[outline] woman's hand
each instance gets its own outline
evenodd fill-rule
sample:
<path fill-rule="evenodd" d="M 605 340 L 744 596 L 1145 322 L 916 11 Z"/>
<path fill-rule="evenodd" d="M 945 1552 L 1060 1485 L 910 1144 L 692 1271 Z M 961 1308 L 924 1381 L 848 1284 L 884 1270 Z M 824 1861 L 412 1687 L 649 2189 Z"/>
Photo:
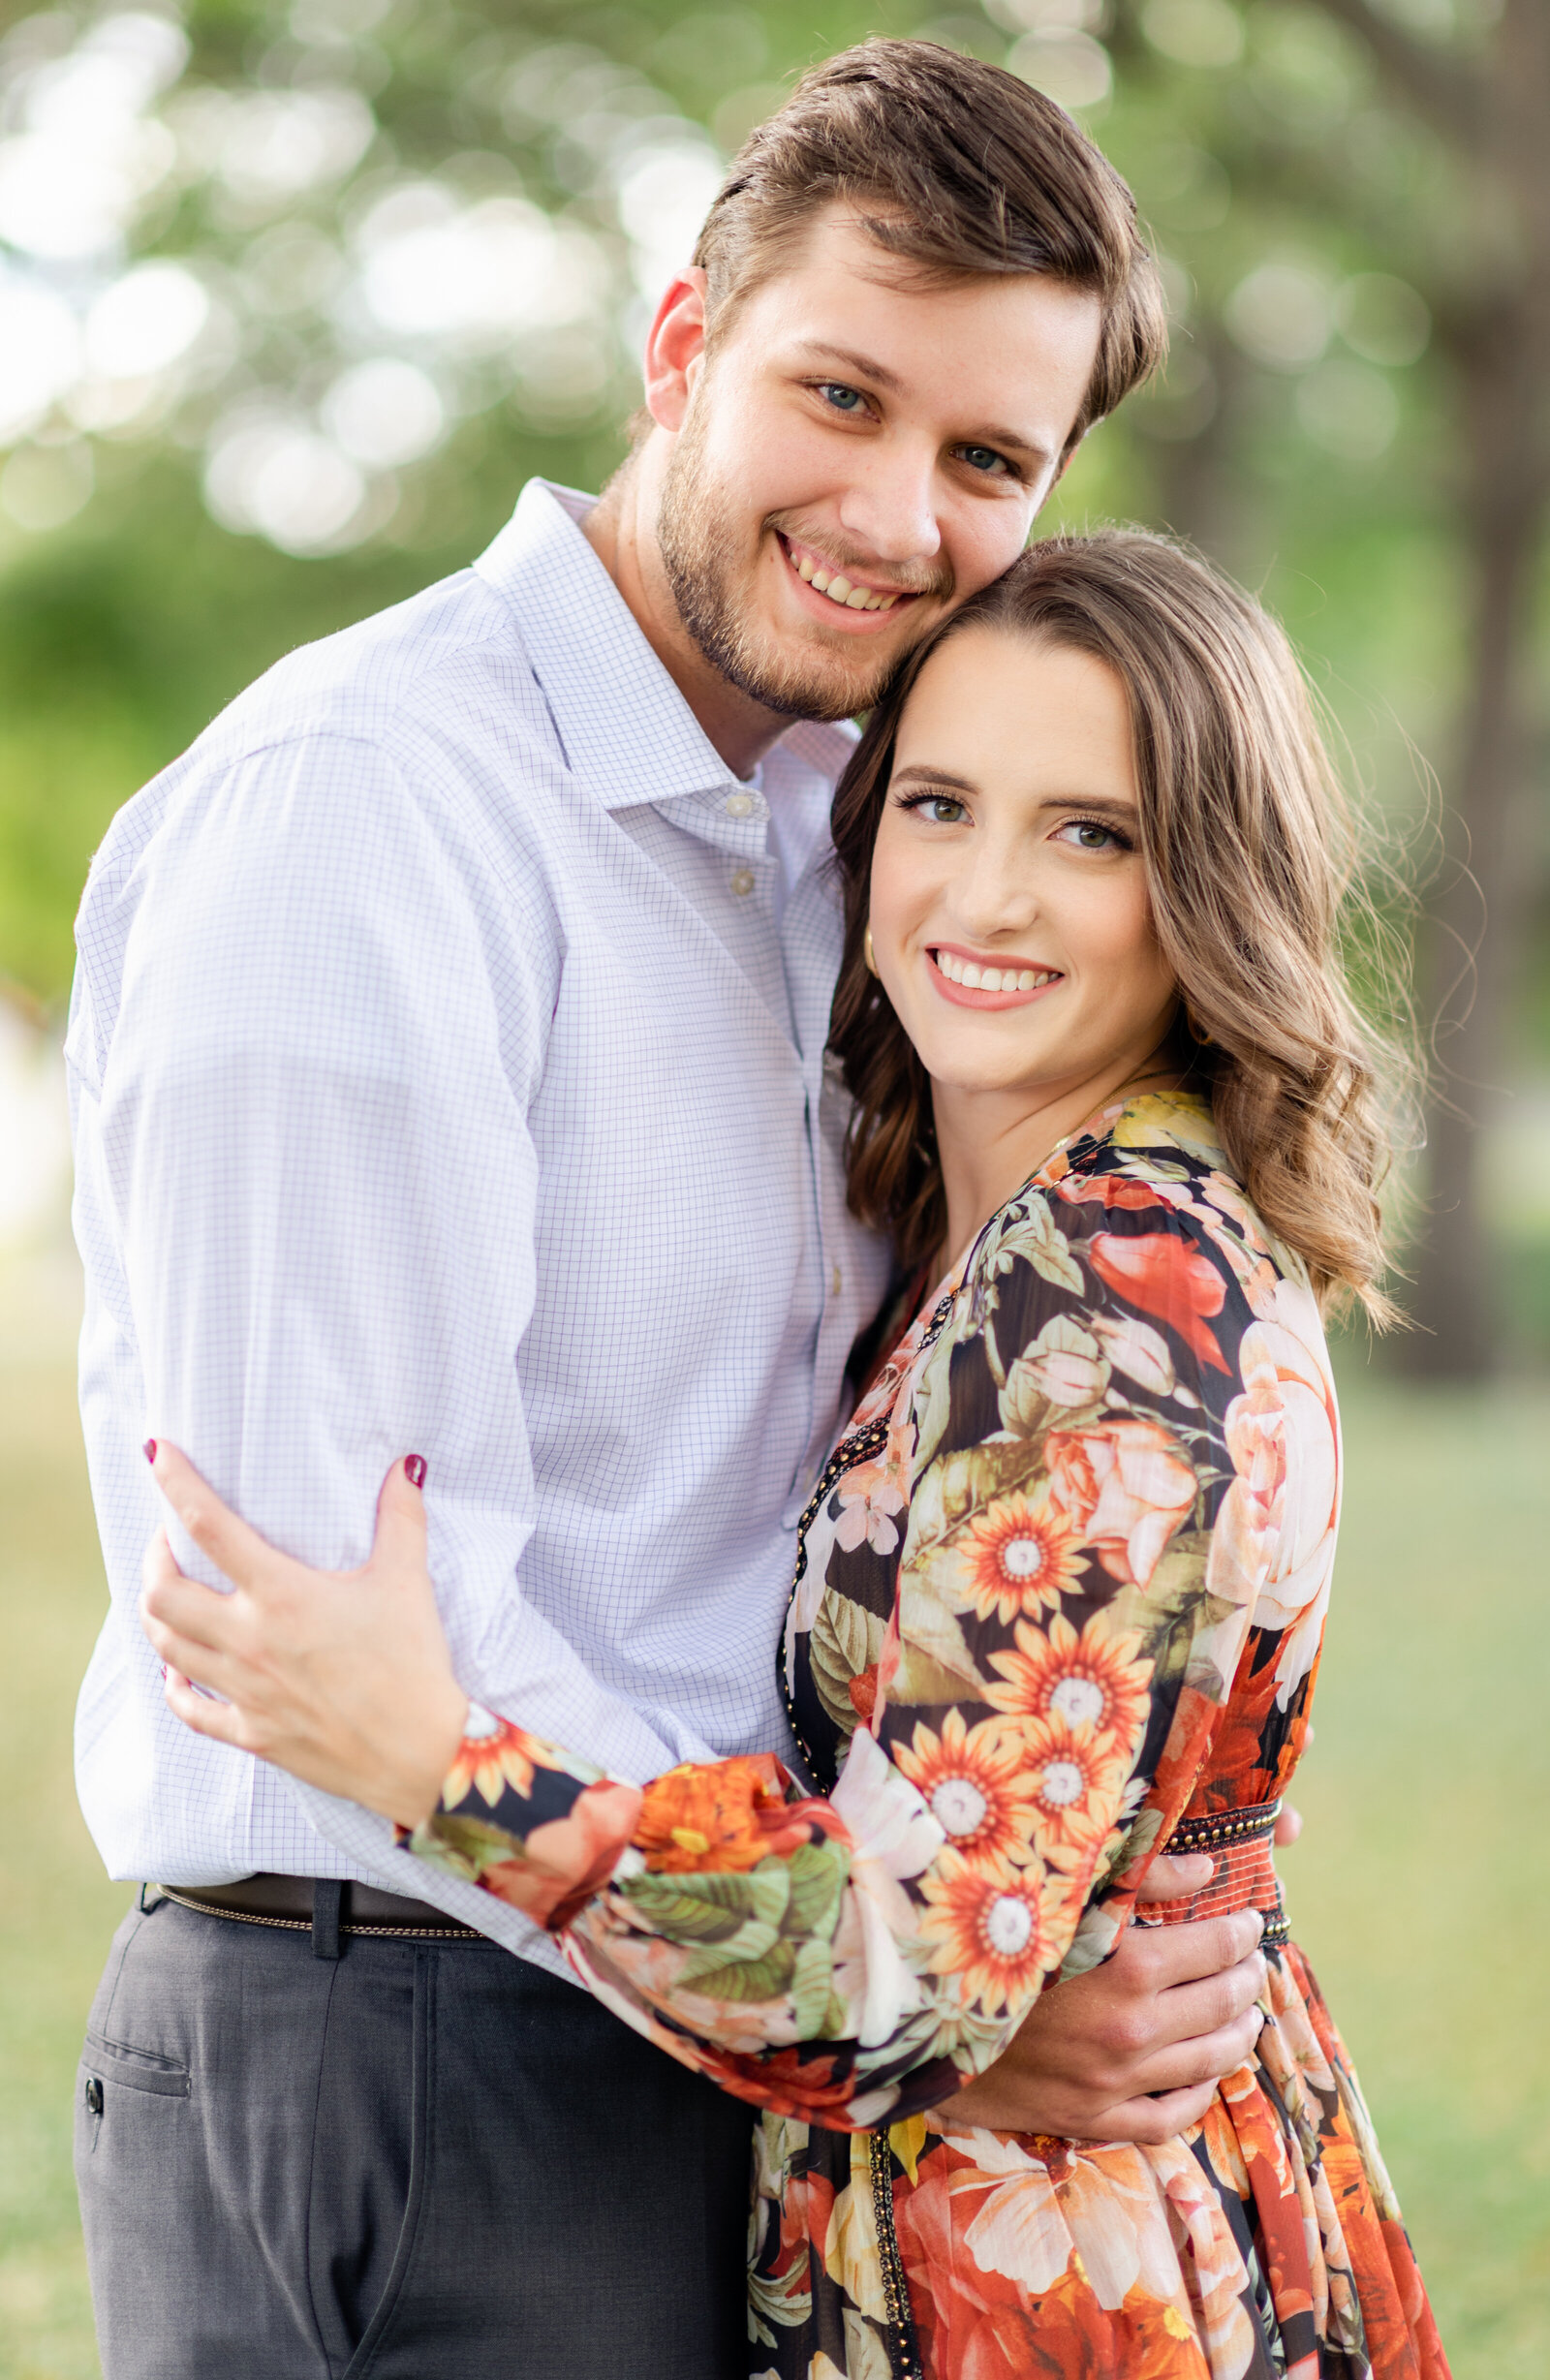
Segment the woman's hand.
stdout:
<path fill-rule="evenodd" d="M 424 1478 L 418 1457 L 393 1464 L 382 1488 L 372 1553 L 361 1568 L 340 1574 L 315 1570 L 277 1552 L 223 1503 L 175 1447 L 154 1441 L 147 1449 L 158 1485 L 194 1542 L 234 1587 L 228 1595 L 186 1577 L 173 1559 L 165 1530 L 158 1530 L 144 1560 L 140 1617 L 146 1634 L 166 1664 L 166 1698 L 172 1712 L 192 1730 L 254 1754 L 325 1790 L 415 1827 L 433 1811 L 467 1721 L 468 1699 L 456 1684 L 428 1569 L 424 1506 L 411 1465 Z M 194 1690 L 211 1688 L 219 1703 Z"/>
<path fill-rule="evenodd" d="M 944 2119 L 994 2129 L 1155 2144 L 1173 2138 L 1202 2117 L 1223 2078 L 1244 2064 L 1261 2029 L 1267 1967 L 1257 1945 L 1263 1923 L 1257 1910 L 1166 1926 L 1128 1926 L 1113 1956 L 1087 1973 L 1044 1991 L 1002 2057 L 934 2112 Z M 1142 1903 L 1193 1897 L 1209 1883 L 1214 1863 L 1204 1854 L 1156 1858 L 1136 1898 Z"/>

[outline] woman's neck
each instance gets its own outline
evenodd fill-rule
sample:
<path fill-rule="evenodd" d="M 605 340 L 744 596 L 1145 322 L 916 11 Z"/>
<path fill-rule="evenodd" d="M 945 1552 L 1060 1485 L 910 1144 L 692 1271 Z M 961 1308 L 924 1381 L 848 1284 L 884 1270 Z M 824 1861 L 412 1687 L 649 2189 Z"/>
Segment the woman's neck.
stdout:
<path fill-rule="evenodd" d="M 1092 1117 L 1133 1092 L 1177 1089 L 1182 1074 L 1164 1047 L 1140 1060 L 1139 1065 L 1098 1073 L 1040 1092 L 976 1092 L 933 1082 L 933 1100 L 937 1144 L 947 1206 L 947 1229 L 937 1271 L 959 1259 L 993 1215 Z"/>

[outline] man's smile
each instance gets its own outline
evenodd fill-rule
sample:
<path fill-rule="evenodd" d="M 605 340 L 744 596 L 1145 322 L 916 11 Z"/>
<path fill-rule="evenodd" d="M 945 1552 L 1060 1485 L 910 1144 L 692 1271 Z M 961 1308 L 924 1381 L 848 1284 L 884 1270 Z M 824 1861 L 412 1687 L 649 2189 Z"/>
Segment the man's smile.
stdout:
<path fill-rule="evenodd" d="M 917 590 L 887 585 L 875 577 L 865 578 L 851 573 L 813 548 L 777 530 L 776 537 L 790 574 L 817 600 L 811 608 L 831 615 L 835 609 L 853 615 L 884 615 L 917 601 Z"/>

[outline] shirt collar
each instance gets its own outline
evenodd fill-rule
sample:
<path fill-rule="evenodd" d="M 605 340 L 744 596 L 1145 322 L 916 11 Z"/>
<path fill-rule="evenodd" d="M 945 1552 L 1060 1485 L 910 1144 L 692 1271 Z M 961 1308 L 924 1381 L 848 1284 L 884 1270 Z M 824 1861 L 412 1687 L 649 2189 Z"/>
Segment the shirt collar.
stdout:
<path fill-rule="evenodd" d="M 572 769 L 609 810 L 730 788 L 736 776 L 708 740 L 677 687 L 653 651 L 580 526 L 596 498 L 536 478 L 525 484 L 512 518 L 473 567 L 514 614 L 534 671 L 554 718 Z M 798 721 L 773 749 L 833 782 L 854 744 L 849 726 Z"/>

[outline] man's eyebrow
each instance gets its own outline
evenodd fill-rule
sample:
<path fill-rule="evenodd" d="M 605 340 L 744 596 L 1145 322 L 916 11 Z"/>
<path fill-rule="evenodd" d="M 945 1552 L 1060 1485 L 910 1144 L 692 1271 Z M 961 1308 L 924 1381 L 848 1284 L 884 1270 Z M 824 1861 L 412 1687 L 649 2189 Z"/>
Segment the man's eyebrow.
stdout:
<path fill-rule="evenodd" d="M 905 385 L 898 375 L 869 355 L 826 342 L 811 340 L 802 342 L 802 352 L 816 359 L 825 359 L 893 394 L 902 394 Z M 1008 448 L 1046 460 L 1049 452 L 1038 440 L 1006 426 L 992 423 L 979 426 L 973 443 Z"/>
<path fill-rule="evenodd" d="M 821 341 L 808 340 L 801 343 L 805 353 L 816 358 L 826 358 L 854 373 L 858 378 L 870 381 L 893 394 L 903 392 L 904 384 L 898 375 L 873 358 L 860 353 Z"/>

